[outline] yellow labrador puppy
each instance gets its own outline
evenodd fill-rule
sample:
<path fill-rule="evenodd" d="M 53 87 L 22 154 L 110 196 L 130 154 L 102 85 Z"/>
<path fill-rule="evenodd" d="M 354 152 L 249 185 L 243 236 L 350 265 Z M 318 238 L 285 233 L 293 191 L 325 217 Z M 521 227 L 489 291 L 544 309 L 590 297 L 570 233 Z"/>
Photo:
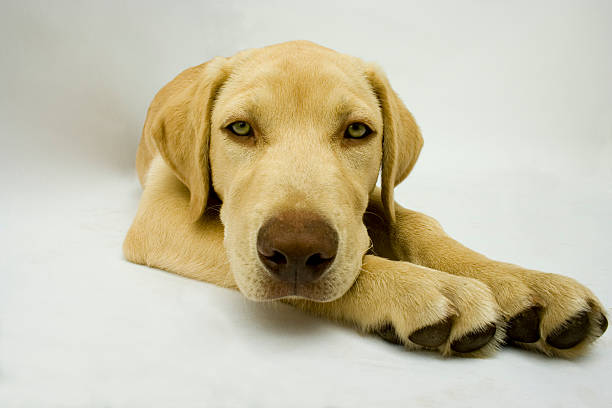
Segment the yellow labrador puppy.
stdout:
<path fill-rule="evenodd" d="M 604 309 L 591 291 L 572 279 L 494 261 L 465 247 L 450 238 L 433 218 L 403 208 L 393 201 L 393 188 L 409 174 L 424 143 L 417 125 L 378 67 L 303 40 L 243 51 L 230 58 L 217 58 L 182 72 L 156 95 L 149 109 L 136 159 L 139 177 L 144 189 L 138 212 L 123 244 L 126 259 L 240 291 L 248 298 L 259 302 L 281 299 L 311 313 L 349 323 L 412 349 L 432 349 L 446 355 L 484 356 L 506 341 L 551 355 L 570 357 L 581 354 L 608 327 Z M 381 170 L 381 189 L 375 186 Z"/>

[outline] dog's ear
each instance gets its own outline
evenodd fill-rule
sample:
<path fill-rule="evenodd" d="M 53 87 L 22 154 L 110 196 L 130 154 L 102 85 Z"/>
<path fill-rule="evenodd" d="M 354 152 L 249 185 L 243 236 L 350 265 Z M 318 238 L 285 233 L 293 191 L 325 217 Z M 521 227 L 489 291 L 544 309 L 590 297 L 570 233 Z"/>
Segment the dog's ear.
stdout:
<path fill-rule="evenodd" d="M 423 139 L 419 129 L 412 115 L 391 87 L 387 78 L 380 68 L 371 65 L 367 75 L 379 102 L 383 119 L 383 146 L 381 184 L 381 198 L 387 216 L 393 223 L 395 219 L 395 214 L 393 193 L 394 187 L 407 177 L 416 162 L 423 145 Z"/>
<path fill-rule="evenodd" d="M 150 106 L 143 130 L 143 135 L 150 146 L 154 146 L 179 179 L 190 191 L 190 214 L 193 221 L 197 221 L 204 212 L 210 187 L 210 176 L 208 152 L 209 148 L 211 113 L 216 94 L 228 75 L 227 65 L 224 58 L 217 58 L 204 64 L 185 70 L 159 91 Z"/>

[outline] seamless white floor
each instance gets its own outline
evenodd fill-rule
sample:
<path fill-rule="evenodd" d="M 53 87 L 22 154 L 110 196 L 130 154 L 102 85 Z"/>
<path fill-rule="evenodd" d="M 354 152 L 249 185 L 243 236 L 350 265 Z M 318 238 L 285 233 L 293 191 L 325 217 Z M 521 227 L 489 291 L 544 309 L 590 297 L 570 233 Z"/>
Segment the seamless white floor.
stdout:
<path fill-rule="evenodd" d="M 575 361 L 556 360 L 514 349 L 504 349 L 488 360 L 444 359 L 434 354 L 409 352 L 340 326 L 304 315 L 284 305 L 254 304 L 238 293 L 126 262 L 121 255 L 122 239 L 136 211 L 140 190 L 131 164 L 147 104 L 156 90 L 181 69 L 219 54 L 230 55 L 242 48 L 303 37 L 380 63 L 424 130 L 425 149 L 411 177 L 396 190 L 400 203 L 436 217 L 453 237 L 491 257 L 576 278 L 593 289 L 607 307 L 612 306 L 612 105 L 611 8 L 604 2 L 580 7 L 574 3 L 517 4 L 511 9 L 494 2 L 453 8 L 452 2 L 429 6 L 352 3 L 287 7 L 273 3 L 257 6 L 238 2 L 182 5 L 163 10 L 156 5 L 84 4 L 17 2 L 2 5 L 0 45 L 7 56 L 1 62 L 0 143 L 0 407 L 547 407 L 608 407 L 611 403 L 612 334 L 605 334 L 586 357 Z"/>

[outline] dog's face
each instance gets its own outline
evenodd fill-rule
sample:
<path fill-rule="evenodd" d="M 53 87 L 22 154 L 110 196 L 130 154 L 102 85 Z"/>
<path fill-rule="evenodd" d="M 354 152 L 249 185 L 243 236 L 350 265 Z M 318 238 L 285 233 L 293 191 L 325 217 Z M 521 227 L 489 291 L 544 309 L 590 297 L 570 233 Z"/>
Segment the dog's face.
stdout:
<path fill-rule="evenodd" d="M 221 216 L 225 229 L 225 243 L 236 282 L 246 296 L 253 299 L 271 299 L 288 296 L 300 296 L 322 301 L 337 298 L 349 288 L 358 274 L 362 256 L 369 247 L 368 234 L 361 219 L 367 205 L 369 192 L 374 188 L 381 164 L 383 123 L 377 99 L 367 80 L 356 68 L 359 61 L 316 47 L 278 47 L 264 51 L 251 51 L 236 57 L 240 61 L 218 94 L 212 114 L 210 148 L 210 162 L 214 189 L 223 201 Z M 290 248 L 286 241 L 318 241 L 309 243 L 309 248 Z M 266 223 L 273 223 L 269 238 L 260 232 Z M 290 265 L 293 258 L 305 258 L 294 262 L 314 263 L 310 271 L 307 265 Z M 280 233 L 284 242 L 275 242 Z M 314 229 L 310 234 L 303 230 Z"/>
<path fill-rule="evenodd" d="M 191 90 L 178 98 L 166 112 L 155 140 L 159 150 L 190 190 L 192 213 L 197 219 L 203 212 L 210 183 L 222 201 L 221 218 L 224 226 L 225 246 L 236 283 L 245 296 L 254 300 L 268 300 L 286 297 L 302 297 L 317 301 L 329 301 L 344 295 L 359 274 L 363 254 L 369 249 L 370 241 L 362 219 L 382 165 L 383 198 L 389 218 L 393 218 L 393 187 L 407 175 L 416 160 L 422 140 L 412 117 L 387 84 L 386 78 L 375 69 L 359 60 L 307 42 L 292 42 L 255 50 L 247 50 L 227 59 L 219 58 L 199 67 L 193 78 L 183 79 L 184 87 Z M 173 136 L 177 131 L 184 136 Z"/>

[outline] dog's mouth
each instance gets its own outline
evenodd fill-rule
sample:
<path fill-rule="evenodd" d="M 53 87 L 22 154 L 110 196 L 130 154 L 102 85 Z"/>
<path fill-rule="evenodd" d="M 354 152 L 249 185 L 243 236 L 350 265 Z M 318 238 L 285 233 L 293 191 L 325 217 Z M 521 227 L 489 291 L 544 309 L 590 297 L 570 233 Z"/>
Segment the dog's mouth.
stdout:
<path fill-rule="evenodd" d="M 297 279 L 288 281 L 282 281 L 273 277 L 265 270 L 262 267 L 258 272 L 260 276 L 265 276 L 264 281 L 259 281 L 259 285 L 253 286 L 248 286 L 239 290 L 248 298 L 255 301 L 270 301 L 284 299 L 304 299 L 317 302 L 325 302 L 333 300 L 344 293 L 337 294 L 337 291 L 341 285 L 335 282 L 333 270 L 317 281 L 311 282 L 301 282 Z"/>
<path fill-rule="evenodd" d="M 316 301 L 323 301 L 326 299 L 316 294 L 316 290 L 306 284 L 295 281 L 292 283 L 288 282 L 269 286 L 268 290 L 267 299 L 272 300 L 299 298 Z"/>

